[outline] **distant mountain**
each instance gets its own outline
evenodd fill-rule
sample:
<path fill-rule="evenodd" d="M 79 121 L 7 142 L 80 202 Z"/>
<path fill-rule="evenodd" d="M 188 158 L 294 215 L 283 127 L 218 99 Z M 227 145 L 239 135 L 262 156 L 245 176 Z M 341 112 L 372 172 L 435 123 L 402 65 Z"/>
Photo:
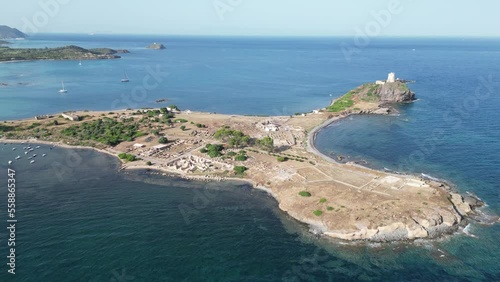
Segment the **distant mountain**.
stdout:
<path fill-rule="evenodd" d="M 22 38 L 26 38 L 27 36 L 27 35 L 17 29 L 9 27 L 4 25 L 0 25 L 0 39 L 9 39 Z"/>

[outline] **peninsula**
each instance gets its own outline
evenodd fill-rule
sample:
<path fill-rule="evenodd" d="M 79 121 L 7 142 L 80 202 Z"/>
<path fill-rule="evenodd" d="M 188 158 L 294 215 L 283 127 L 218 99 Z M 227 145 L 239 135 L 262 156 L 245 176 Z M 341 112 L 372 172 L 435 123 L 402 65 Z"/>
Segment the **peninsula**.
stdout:
<path fill-rule="evenodd" d="M 189 179 L 208 180 L 241 179 L 252 183 L 256 188 L 265 190 L 277 200 L 280 208 L 294 218 L 309 225 L 319 233 L 336 238 L 346 240 L 390 241 L 437 237 L 455 232 L 469 220 L 483 203 L 473 197 L 459 195 L 446 184 L 416 176 L 395 174 L 366 168 L 352 163 L 341 164 L 320 153 L 314 146 L 314 134 L 323 127 L 348 115 L 364 113 L 386 114 L 392 112 L 391 103 L 413 101 L 414 95 L 402 81 L 389 81 L 366 84 L 349 92 L 326 108 L 295 116 L 280 116 L 262 117 L 216 114 L 181 111 L 174 105 L 159 109 L 126 110 L 114 112 L 74 112 L 61 115 L 40 117 L 37 121 L 12 121 L 0 124 L 0 133 L 4 138 L 1 142 L 47 142 L 67 146 L 80 146 L 91 147 L 123 159 L 123 169 L 155 169 L 166 175 L 177 175 Z"/>
<path fill-rule="evenodd" d="M 11 48 L 4 46 L 0 46 L 0 62 L 15 61 L 44 60 L 88 60 L 111 59 L 116 59 L 121 57 L 115 54 L 118 53 L 128 53 L 128 50 L 116 50 L 105 48 L 86 49 L 73 45 L 68 46 L 53 48 Z"/>

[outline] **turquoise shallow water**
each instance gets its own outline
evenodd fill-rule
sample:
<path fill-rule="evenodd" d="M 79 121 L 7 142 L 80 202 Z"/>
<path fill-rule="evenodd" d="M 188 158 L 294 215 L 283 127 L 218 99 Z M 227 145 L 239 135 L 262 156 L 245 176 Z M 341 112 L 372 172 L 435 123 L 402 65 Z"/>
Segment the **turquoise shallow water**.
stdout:
<path fill-rule="evenodd" d="M 346 38 L 306 39 L 207 38 L 149 38 L 133 36 L 95 37 L 64 35 L 43 35 L 30 41 L 18 42 L 14 46 L 57 46 L 71 44 L 93 47 L 127 48 L 133 51 L 120 60 L 83 62 L 81 69 L 76 62 L 34 62 L 15 64 L 0 64 L 0 80 L 12 86 L 0 88 L 0 119 L 19 118 L 71 109 L 113 110 L 114 101 L 139 86 L 148 66 L 168 69 L 170 74 L 158 87 L 148 91 L 147 98 L 136 102 L 138 106 L 156 106 L 154 99 L 168 98 L 182 108 L 240 114 L 289 114 L 321 107 L 331 99 L 362 83 L 384 77 L 388 71 L 396 71 L 400 77 L 417 80 L 411 87 L 421 100 L 411 105 L 400 107 L 400 117 L 354 117 L 331 126 L 318 134 L 317 145 L 324 153 L 348 155 L 354 160 L 367 160 L 370 166 L 428 174 L 450 180 L 462 191 L 472 191 L 488 202 L 490 211 L 500 213 L 498 166 L 499 137 L 498 114 L 499 40 L 423 39 L 378 39 L 350 61 L 346 61 L 338 45 Z M 0 272 L 0 281 L 302 281 L 499 281 L 500 227 L 474 224 L 468 230 L 475 238 L 463 234 L 435 242 L 351 245 L 314 237 L 301 225 L 279 211 L 274 199 L 241 183 L 207 184 L 146 175 L 140 172 L 126 175 L 118 172 L 116 159 L 89 151 L 52 149 L 43 146 L 39 151 L 50 154 L 31 165 L 25 159 L 14 163 L 19 183 L 18 274 L 15 279 L 7 275 L 4 262 Z M 6 171 L 6 161 L 23 152 L 11 151 L 12 145 L 0 145 L 0 170 Z M 493 82 L 489 90 L 480 92 L 482 99 L 470 100 L 481 83 L 479 77 L 491 76 Z M 141 49 L 153 41 L 166 43 L 169 48 L 161 53 Z M 5 232 L 0 232 L 0 258 L 7 255 Z M 124 68 L 133 81 L 126 85 L 119 84 Z M 70 92 L 64 96 L 59 95 L 60 80 L 64 80 Z M 6 219 L 4 207 L 0 209 L 0 220 Z M 6 183 L 6 174 L 1 172 L 0 183 Z M 6 199 L 5 189 L 1 189 L 0 198 Z"/>

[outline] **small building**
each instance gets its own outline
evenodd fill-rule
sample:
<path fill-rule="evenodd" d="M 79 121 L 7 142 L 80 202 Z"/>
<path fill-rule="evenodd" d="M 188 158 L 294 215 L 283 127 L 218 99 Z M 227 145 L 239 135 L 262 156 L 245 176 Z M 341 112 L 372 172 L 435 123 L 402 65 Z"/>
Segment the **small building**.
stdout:
<path fill-rule="evenodd" d="M 132 146 L 137 149 L 139 148 L 142 148 L 147 147 L 143 144 L 137 143 Z"/>
<path fill-rule="evenodd" d="M 394 72 L 392 72 L 388 74 L 387 84 L 388 83 L 392 83 L 396 82 L 396 76 Z"/>
<path fill-rule="evenodd" d="M 268 124 L 264 126 L 264 130 L 267 132 L 274 132 L 279 131 L 279 126 L 275 124 L 271 123 Z"/>
<path fill-rule="evenodd" d="M 381 80 L 377 80 L 376 83 L 378 85 L 385 85 L 386 82 Z"/>
<path fill-rule="evenodd" d="M 160 151 L 165 149 L 169 147 L 169 145 L 165 144 L 159 144 L 161 145 L 157 145 L 152 148 L 155 150 L 156 150 Z"/>
<path fill-rule="evenodd" d="M 63 118 L 68 119 L 72 121 L 80 121 L 80 117 L 77 115 L 73 114 L 69 114 L 63 113 L 62 116 Z"/>
<path fill-rule="evenodd" d="M 313 114 L 320 114 L 321 111 L 319 110 L 313 110 Z"/>

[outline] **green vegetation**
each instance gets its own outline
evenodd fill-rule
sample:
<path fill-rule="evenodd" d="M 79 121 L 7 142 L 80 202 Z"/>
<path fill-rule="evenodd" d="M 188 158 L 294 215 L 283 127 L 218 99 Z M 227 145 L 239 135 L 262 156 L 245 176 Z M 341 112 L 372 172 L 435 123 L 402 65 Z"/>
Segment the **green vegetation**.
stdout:
<path fill-rule="evenodd" d="M 241 155 L 236 156 L 235 159 L 237 161 L 245 161 L 249 158 L 245 155 L 239 154 Z"/>
<path fill-rule="evenodd" d="M 327 199 L 325 198 L 321 198 L 319 202 L 322 203 L 326 203 L 327 201 Z"/>
<path fill-rule="evenodd" d="M 109 118 L 105 118 L 90 122 L 85 122 L 80 125 L 74 125 L 62 130 L 61 133 L 67 136 L 74 137 L 80 140 L 94 140 L 105 144 L 114 146 L 125 141 L 132 141 L 137 137 L 146 135 L 138 130 L 138 123 L 128 123 L 118 122 Z"/>
<path fill-rule="evenodd" d="M 173 104 L 167 107 L 171 110 L 180 111 L 180 109 L 175 105 Z"/>
<path fill-rule="evenodd" d="M 243 166 L 235 166 L 234 169 L 234 173 L 235 171 L 236 175 L 243 175 L 248 169 L 247 167 Z"/>
<path fill-rule="evenodd" d="M 257 140 L 256 139 L 256 144 L 261 148 L 266 151 L 270 152 L 274 151 L 274 140 L 270 137 L 264 137 L 263 139 Z"/>
<path fill-rule="evenodd" d="M 316 210 L 313 212 L 315 214 L 313 215 L 320 216 L 324 213 L 320 210 Z"/>
<path fill-rule="evenodd" d="M 201 153 L 205 153 L 209 155 L 212 158 L 219 157 L 223 155 L 222 152 L 224 148 L 223 145 L 218 144 L 212 145 L 214 144 L 207 144 L 204 148 L 200 150 Z"/>
<path fill-rule="evenodd" d="M 187 126 L 184 125 L 180 126 L 180 129 L 183 131 L 187 130 L 186 129 L 186 127 Z"/>
<path fill-rule="evenodd" d="M 145 165 L 152 166 L 152 162 L 151 161 L 147 161 L 146 163 L 147 164 Z"/>
<path fill-rule="evenodd" d="M 302 191 L 298 193 L 300 194 L 299 195 L 303 197 L 310 197 L 312 196 L 311 193 L 310 193 L 306 191 Z"/>
<path fill-rule="evenodd" d="M 365 90 L 366 88 L 366 96 L 362 98 L 363 101 L 370 102 L 375 102 L 379 101 L 379 98 L 376 93 L 380 86 L 376 84 L 365 84 L 364 87 Z"/>
<path fill-rule="evenodd" d="M 132 155 L 133 154 L 122 153 L 118 155 L 119 158 L 123 160 L 125 160 L 129 162 L 132 162 L 137 160 L 136 156 Z"/>
<path fill-rule="evenodd" d="M 0 61 L 27 60 L 58 60 L 99 59 L 107 59 L 120 58 L 119 56 L 113 55 L 116 51 L 110 49 L 106 49 L 111 51 L 107 52 L 104 52 L 105 49 L 101 49 L 89 50 L 77 46 L 71 45 L 69 46 L 54 48 L 40 48 L 36 49 L 0 47 Z"/>
<path fill-rule="evenodd" d="M 249 145 L 251 140 L 250 136 L 244 134 L 243 132 L 235 130 L 225 127 L 224 127 L 216 131 L 216 132 L 214 136 L 215 139 L 221 140 L 226 143 L 227 143 L 230 148 L 243 148 Z"/>
<path fill-rule="evenodd" d="M 169 142 L 167 137 L 163 136 L 159 138 L 159 143 L 162 144 L 167 144 Z"/>
<path fill-rule="evenodd" d="M 29 129 L 33 129 L 37 127 L 41 126 L 41 123 L 33 123 L 26 128 L 26 129 L 31 130 Z"/>
<path fill-rule="evenodd" d="M 189 121 L 185 119 L 175 119 L 174 122 L 177 123 L 186 123 Z"/>
<path fill-rule="evenodd" d="M 0 125 L 0 133 L 5 132 L 14 131 L 15 129 L 15 127 L 13 126 L 4 125 Z"/>
<path fill-rule="evenodd" d="M 278 163 L 279 162 L 283 162 L 288 161 L 288 158 L 287 157 L 279 156 L 277 158 Z"/>
<path fill-rule="evenodd" d="M 207 126 L 203 124 L 197 123 L 195 126 L 198 128 L 207 128 Z"/>
<path fill-rule="evenodd" d="M 352 107 L 354 104 L 354 100 L 352 99 L 355 93 L 354 91 L 351 91 L 335 101 L 334 104 L 328 107 L 328 111 L 333 112 L 340 112 L 345 110 L 348 108 Z"/>
<path fill-rule="evenodd" d="M 327 208 L 328 211 L 332 211 L 335 209 L 333 207 L 329 206 Z"/>

